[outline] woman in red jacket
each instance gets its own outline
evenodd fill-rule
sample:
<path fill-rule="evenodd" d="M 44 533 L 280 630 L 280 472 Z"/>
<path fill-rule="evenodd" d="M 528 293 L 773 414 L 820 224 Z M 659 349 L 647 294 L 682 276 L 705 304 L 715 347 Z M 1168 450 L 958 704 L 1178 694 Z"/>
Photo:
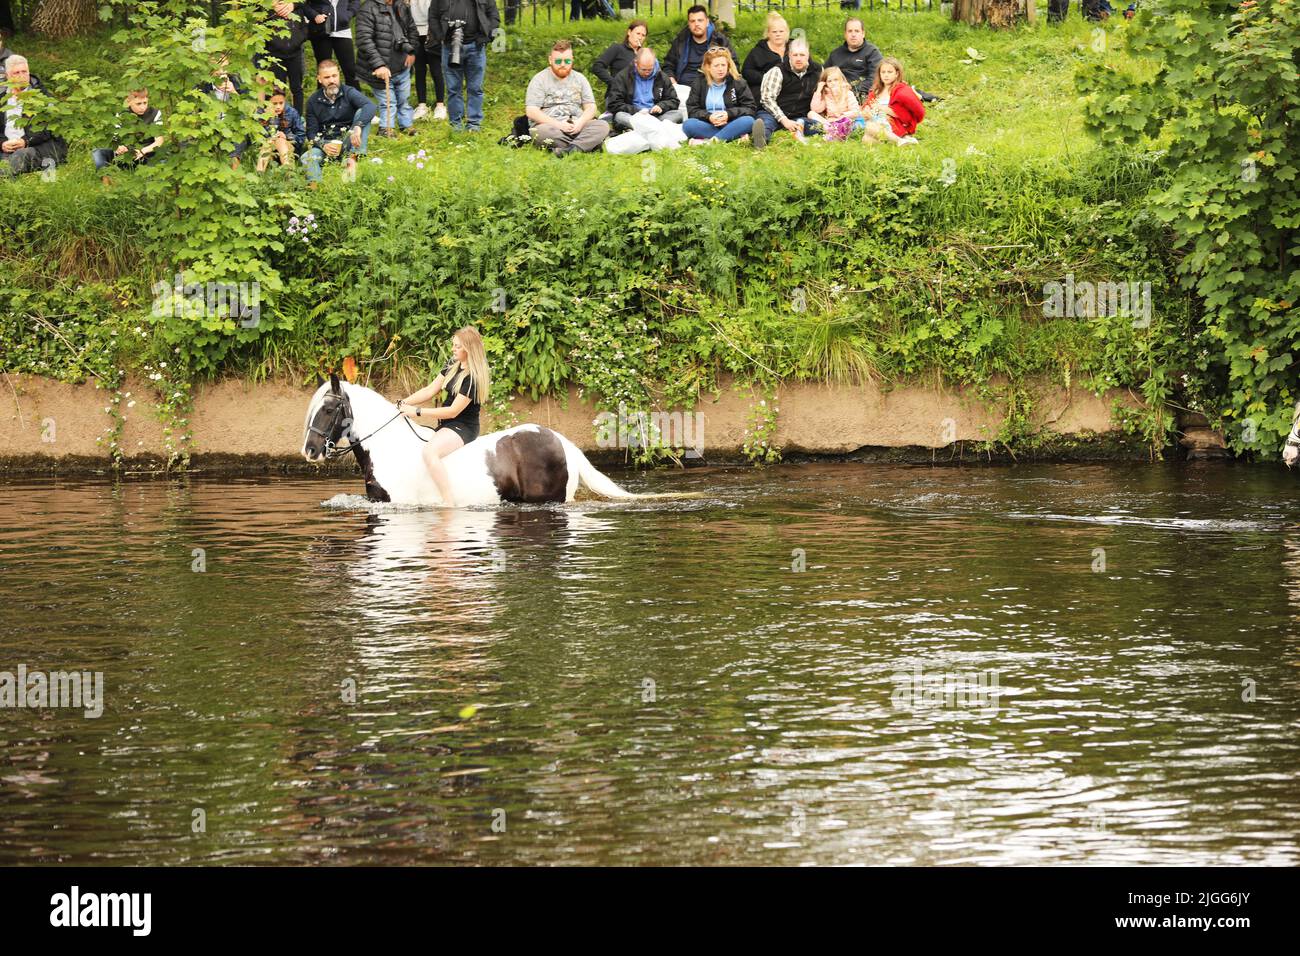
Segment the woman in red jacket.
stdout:
<path fill-rule="evenodd" d="M 905 82 L 901 63 L 893 57 L 886 57 L 880 63 L 873 86 L 862 105 L 862 113 L 867 122 L 863 138 L 864 142 L 869 143 L 885 140 L 901 145 L 915 144 L 918 140 L 912 135 L 925 115 L 924 106 L 914 90 Z"/>

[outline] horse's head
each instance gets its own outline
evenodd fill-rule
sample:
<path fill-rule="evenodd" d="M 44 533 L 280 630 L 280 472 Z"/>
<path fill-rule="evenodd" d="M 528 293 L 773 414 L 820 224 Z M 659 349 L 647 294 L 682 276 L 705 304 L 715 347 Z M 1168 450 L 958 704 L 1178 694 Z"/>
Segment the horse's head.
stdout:
<path fill-rule="evenodd" d="M 321 386 L 313 397 L 307 412 L 302 453 L 308 461 L 318 461 L 321 457 L 330 458 L 335 456 L 338 443 L 348 436 L 353 422 L 353 414 L 350 400 L 336 374 L 331 373 L 329 383 Z"/>

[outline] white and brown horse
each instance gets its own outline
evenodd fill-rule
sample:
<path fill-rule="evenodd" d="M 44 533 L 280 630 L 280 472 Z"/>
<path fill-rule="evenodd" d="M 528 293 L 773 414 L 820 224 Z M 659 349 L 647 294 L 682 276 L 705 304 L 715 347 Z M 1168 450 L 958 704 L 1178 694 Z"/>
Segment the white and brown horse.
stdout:
<path fill-rule="evenodd" d="M 340 381 L 335 374 L 313 395 L 306 414 L 302 454 L 311 462 L 353 453 L 364 473 L 366 495 L 370 500 L 415 505 L 439 505 L 443 503 L 420 453 L 432 431 L 400 416 L 395 405 L 369 388 Z M 572 442 L 556 432 L 538 425 L 524 425 L 484 435 L 443 458 L 458 506 L 497 505 L 506 502 L 572 502 L 581 483 L 597 496 L 614 499 L 647 497 L 627 492 L 594 467 Z"/>

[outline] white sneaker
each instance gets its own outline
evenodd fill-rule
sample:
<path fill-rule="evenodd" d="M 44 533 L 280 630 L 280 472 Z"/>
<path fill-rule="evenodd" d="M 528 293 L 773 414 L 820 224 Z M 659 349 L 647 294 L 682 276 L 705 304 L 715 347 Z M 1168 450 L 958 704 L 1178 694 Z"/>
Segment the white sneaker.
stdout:
<path fill-rule="evenodd" d="M 376 116 L 372 119 L 371 124 L 373 126 L 379 124 L 379 117 L 377 113 Z"/>
<path fill-rule="evenodd" d="M 413 115 L 413 121 L 419 121 L 428 116 L 430 111 L 426 104 L 420 102 L 415 109 Z"/>
<path fill-rule="evenodd" d="M 915 145 L 920 142 L 913 136 L 909 135 L 900 138 L 897 143 L 898 146 L 911 145 Z"/>
<path fill-rule="evenodd" d="M 440 103 L 436 105 L 432 115 L 435 121 L 446 121 L 448 118 L 448 114 L 444 104 Z"/>

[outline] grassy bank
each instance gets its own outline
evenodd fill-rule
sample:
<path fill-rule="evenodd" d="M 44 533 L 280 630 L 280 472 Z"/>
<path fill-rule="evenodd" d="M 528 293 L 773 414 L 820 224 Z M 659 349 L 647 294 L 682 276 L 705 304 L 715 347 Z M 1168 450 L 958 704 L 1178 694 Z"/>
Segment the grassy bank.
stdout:
<path fill-rule="evenodd" d="M 600 22 L 523 28 L 488 62 L 486 135 L 473 137 L 424 123 L 416 140 L 375 143 L 354 184 L 332 176 L 313 194 L 295 173 L 263 177 L 253 188 L 266 204 L 287 192 L 320 223 L 307 244 L 289 236 L 270 263 L 284 282 L 255 329 L 200 331 L 181 320 L 151 316 L 151 286 L 180 268 L 143 238 L 140 222 L 170 211 L 100 187 L 82 142 L 53 183 L 30 177 L 0 187 L 11 231 L 0 295 L 5 368 L 76 378 L 146 365 L 167 390 L 200 375 L 312 375 L 352 354 L 371 380 L 438 364 L 451 330 L 469 321 L 483 329 L 502 389 L 539 396 L 573 381 L 608 407 L 688 404 L 728 371 L 761 393 L 781 380 L 936 379 L 975 384 L 1012 401 L 1013 414 L 1000 441 L 1014 447 L 1032 446 L 1030 381 L 1045 376 L 1067 384 L 1145 392 L 1150 412 L 1133 423 L 1157 447 L 1171 423 L 1164 409 L 1195 346 L 1191 303 L 1174 288 L 1168 237 L 1142 210 L 1157 173 L 1146 154 L 1100 148 L 1084 135 L 1072 79 L 1077 68 L 1096 61 L 1085 25 L 996 32 L 958 27 L 936 13 L 880 12 L 865 15 L 869 40 L 903 61 L 913 84 L 944 97 L 920 127 L 920 147 L 867 149 L 858 144 L 799 145 L 782 136 L 764 153 L 719 146 L 634 157 L 549 155 L 497 146 L 556 36 L 574 36 L 580 68 L 622 34 L 622 25 Z M 1155 309 L 1150 325 L 1138 329 L 1127 318 L 1046 318 L 1041 307 L 1044 283 L 1078 278 L 1150 281 Z M 48 46 L 17 38 L 40 75 L 66 68 L 112 76 L 112 52 L 102 39 Z M 841 16 L 821 13 L 790 17 L 822 57 L 840 41 Z M 744 14 L 732 37 L 743 52 L 762 34 L 762 18 Z M 664 50 L 682 20 L 653 20 L 650 43 Z M 754 434 L 771 429 L 770 412 L 759 410 Z"/>

